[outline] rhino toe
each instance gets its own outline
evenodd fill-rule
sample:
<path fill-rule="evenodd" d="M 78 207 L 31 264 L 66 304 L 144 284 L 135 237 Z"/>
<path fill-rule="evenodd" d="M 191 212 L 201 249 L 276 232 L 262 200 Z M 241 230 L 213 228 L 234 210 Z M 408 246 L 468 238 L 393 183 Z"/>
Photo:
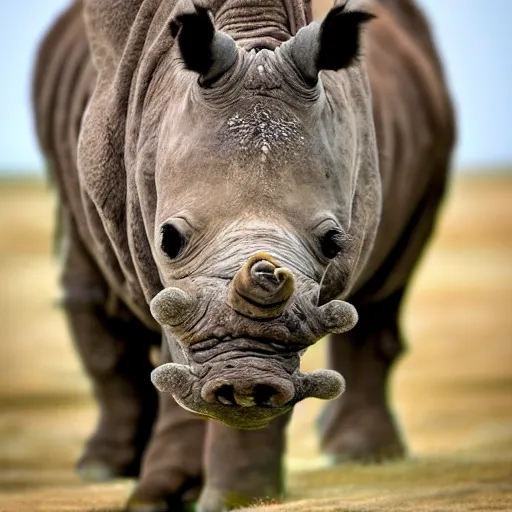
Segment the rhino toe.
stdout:
<path fill-rule="evenodd" d="M 249 507 L 256 504 L 260 505 L 266 502 L 273 501 L 275 500 L 270 497 L 258 498 L 249 496 L 245 494 L 238 492 L 223 491 L 206 487 L 203 491 L 197 507 L 197 512 L 225 512 L 231 510 L 239 509 L 245 507 Z"/>
<path fill-rule="evenodd" d="M 141 500 L 136 498 L 130 499 L 125 508 L 125 512 L 193 512 L 194 508 L 193 504 L 189 503 L 184 503 L 178 498 L 174 499 L 172 498 L 164 500 L 150 501 Z"/>
<path fill-rule="evenodd" d="M 323 450 L 334 465 L 352 461 L 372 463 L 402 458 L 406 455 L 406 449 L 391 413 L 384 407 L 377 408 L 367 408 L 346 413 L 339 422 L 337 428 L 323 438 Z"/>
<path fill-rule="evenodd" d="M 130 478 L 137 477 L 139 473 L 139 465 L 138 463 L 123 465 L 116 465 L 100 460 L 88 459 L 86 460 L 82 460 L 77 464 L 76 471 L 80 478 L 86 481 L 93 482 L 106 482 L 117 479 L 124 478 Z"/>

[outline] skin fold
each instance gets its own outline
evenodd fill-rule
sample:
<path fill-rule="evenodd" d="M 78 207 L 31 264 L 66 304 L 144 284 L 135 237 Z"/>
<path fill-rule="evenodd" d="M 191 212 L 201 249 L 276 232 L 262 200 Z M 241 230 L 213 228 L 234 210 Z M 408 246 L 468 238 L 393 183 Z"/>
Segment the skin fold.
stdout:
<path fill-rule="evenodd" d="M 294 404 L 308 396 L 330 400 L 318 422 L 322 445 L 333 461 L 382 459 L 404 455 L 405 449 L 385 396 L 390 367 L 403 350 L 398 314 L 411 274 L 431 234 L 443 194 L 454 141 L 453 114 L 442 71 L 426 21 L 412 0 L 351 1 L 338 3 L 321 22 L 310 22 L 311 5 L 295 0 L 130 1 L 84 0 L 73 3 L 42 41 L 35 72 L 34 102 L 37 133 L 59 196 L 59 220 L 63 262 L 64 306 L 76 346 L 92 382 L 101 413 L 99 424 L 77 466 L 81 475 L 94 481 L 134 475 L 140 478 L 126 510 L 151 512 L 187 510 L 195 500 L 201 512 L 221 511 L 283 496 L 283 460 L 285 428 Z M 299 361 L 308 347 L 329 335 L 329 369 L 303 373 Z M 159 345 L 161 358 L 156 368 L 150 363 L 149 352 Z"/>

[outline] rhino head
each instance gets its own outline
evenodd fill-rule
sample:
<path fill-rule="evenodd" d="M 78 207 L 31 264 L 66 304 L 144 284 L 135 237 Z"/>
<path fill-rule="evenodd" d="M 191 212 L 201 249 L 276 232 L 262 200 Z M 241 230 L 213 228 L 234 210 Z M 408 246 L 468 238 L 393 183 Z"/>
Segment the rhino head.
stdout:
<path fill-rule="evenodd" d="M 156 368 L 151 377 L 158 390 L 171 393 L 183 407 L 238 428 L 260 428 L 304 398 L 333 399 L 344 391 L 344 380 L 338 373 L 328 370 L 301 373 L 299 360 L 306 349 L 327 334 L 348 331 L 358 320 L 354 307 L 342 300 L 352 290 L 373 242 L 380 209 L 377 154 L 368 81 L 363 63 L 358 60 L 361 25 L 372 17 L 367 13 L 337 6 L 322 23 L 312 23 L 281 45 L 269 43 L 264 49 L 238 44 L 227 34 L 215 29 L 211 14 L 199 6 L 174 18 L 170 28 L 177 43 L 171 50 L 168 65 L 182 68 L 164 83 L 169 95 L 158 134 L 155 170 L 156 205 L 153 252 L 164 289 L 151 300 L 151 313 L 162 327 L 170 346 L 173 362 Z"/>

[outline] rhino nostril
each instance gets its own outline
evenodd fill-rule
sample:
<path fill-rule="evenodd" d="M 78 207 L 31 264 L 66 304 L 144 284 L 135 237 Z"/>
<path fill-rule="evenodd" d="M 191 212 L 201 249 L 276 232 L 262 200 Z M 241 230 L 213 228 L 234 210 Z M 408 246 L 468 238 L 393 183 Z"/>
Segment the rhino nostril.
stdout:
<path fill-rule="evenodd" d="M 223 385 L 215 391 L 215 395 L 218 401 L 225 405 L 235 405 L 234 389 L 232 385 Z"/>
<path fill-rule="evenodd" d="M 254 399 L 255 403 L 259 406 L 267 406 L 274 405 L 272 398 L 280 393 L 273 387 L 265 384 L 257 384 L 254 388 Z"/>

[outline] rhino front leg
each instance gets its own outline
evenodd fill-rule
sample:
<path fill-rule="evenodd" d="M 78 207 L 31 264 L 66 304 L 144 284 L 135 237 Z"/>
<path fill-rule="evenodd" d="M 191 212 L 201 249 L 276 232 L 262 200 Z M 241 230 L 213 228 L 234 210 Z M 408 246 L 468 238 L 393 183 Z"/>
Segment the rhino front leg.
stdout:
<path fill-rule="evenodd" d="M 169 393 L 159 393 L 158 415 L 152 436 L 145 454 L 139 482 L 127 504 L 126 512 L 177 512 L 193 510 L 193 504 L 198 498 L 202 485 L 204 441 L 207 421 L 203 418 L 180 407 Z M 162 363 L 172 362 L 165 337 L 162 346 Z"/>
<path fill-rule="evenodd" d="M 327 404 L 319 421 L 323 451 L 332 456 L 336 462 L 352 460 L 375 461 L 403 456 L 405 451 L 400 435 L 387 402 L 386 391 L 391 366 L 402 350 L 398 321 L 398 313 L 402 295 L 402 291 L 383 301 L 359 308 L 359 322 L 351 332 L 332 336 L 329 342 L 329 357 L 330 367 L 340 372 L 346 378 L 346 391 L 341 397 Z"/>
<path fill-rule="evenodd" d="M 273 420 L 265 430 L 237 430 L 216 421 L 209 421 L 205 455 L 206 467 L 206 484 L 199 501 L 198 512 L 220 512 L 254 504 L 258 502 L 278 499 L 282 497 L 284 486 L 283 458 L 285 447 L 285 428 L 291 416 L 291 412 Z"/>
<path fill-rule="evenodd" d="M 143 451 L 149 438 L 156 413 L 157 396 L 150 380 L 151 367 L 149 359 L 149 347 L 152 340 L 159 338 L 159 334 L 148 330 L 119 303 L 113 304 L 109 297 L 108 289 L 101 275 L 72 228 L 67 231 L 68 243 L 62 282 L 64 289 L 64 308 L 73 339 L 86 371 L 92 382 L 93 391 L 99 405 L 100 413 L 96 431 L 89 440 L 85 450 L 77 464 L 78 473 L 85 479 L 100 481 L 118 477 L 138 475 Z"/>

